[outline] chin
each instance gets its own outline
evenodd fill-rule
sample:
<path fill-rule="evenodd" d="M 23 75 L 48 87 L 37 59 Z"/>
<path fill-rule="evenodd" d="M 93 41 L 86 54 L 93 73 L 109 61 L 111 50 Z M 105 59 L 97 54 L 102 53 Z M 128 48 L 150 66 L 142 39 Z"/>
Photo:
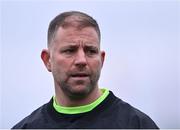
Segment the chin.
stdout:
<path fill-rule="evenodd" d="M 67 91 L 69 91 L 68 94 L 70 98 L 76 99 L 80 99 L 84 98 L 90 94 L 93 89 L 93 87 L 91 86 L 81 85 L 77 85 L 72 87 Z"/>

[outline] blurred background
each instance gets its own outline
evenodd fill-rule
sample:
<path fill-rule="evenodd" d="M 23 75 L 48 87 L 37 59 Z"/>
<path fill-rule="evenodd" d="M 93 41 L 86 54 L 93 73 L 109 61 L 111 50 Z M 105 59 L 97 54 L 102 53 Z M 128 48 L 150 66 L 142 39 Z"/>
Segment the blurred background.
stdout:
<path fill-rule="evenodd" d="M 172 0 L 85 0 L 25 0 L 1 0 L 0 5 L 1 12 L 0 19 L 0 35 L 1 39 L 0 44 L 0 128 L 10 128 L 41 105 L 49 101 L 54 94 L 54 86 L 51 74 L 46 70 L 40 57 L 41 50 L 46 47 L 46 42 L 47 29 L 50 21 L 58 14 L 65 11 L 76 10 L 87 13 L 92 16 L 98 21 L 102 35 L 101 48 L 106 51 L 106 57 L 99 84 L 100 88 L 107 88 L 114 92 L 118 97 L 134 106 L 150 116 L 157 124 L 161 128 L 180 128 L 180 1 Z"/>

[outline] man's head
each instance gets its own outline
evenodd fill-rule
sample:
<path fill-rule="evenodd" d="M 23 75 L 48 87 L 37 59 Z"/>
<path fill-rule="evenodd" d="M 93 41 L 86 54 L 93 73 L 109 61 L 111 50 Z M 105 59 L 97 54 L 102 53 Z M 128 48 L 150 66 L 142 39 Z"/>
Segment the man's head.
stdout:
<path fill-rule="evenodd" d="M 48 30 L 48 35 L 47 39 L 48 43 L 48 46 L 53 42 L 54 38 L 59 27 L 65 28 L 69 27 L 73 27 L 78 29 L 80 30 L 85 27 L 90 27 L 94 28 L 98 35 L 99 39 L 99 42 L 101 37 L 101 36 L 99 27 L 95 19 L 94 19 L 90 16 L 82 12 L 75 11 L 71 11 L 69 12 L 65 12 L 58 15 L 50 22 Z"/>
<path fill-rule="evenodd" d="M 72 11 L 74 12 L 66 12 L 59 15 L 54 18 L 51 22 L 49 26 L 48 35 L 48 49 L 44 49 L 42 52 L 41 57 L 48 71 L 52 72 L 55 84 L 55 90 L 62 93 L 67 96 L 71 98 L 82 98 L 86 96 L 98 87 L 97 84 L 103 64 L 104 60 L 105 52 L 100 51 L 100 31 L 97 22 L 91 17 L 84 13 L 78 12 Z"/>

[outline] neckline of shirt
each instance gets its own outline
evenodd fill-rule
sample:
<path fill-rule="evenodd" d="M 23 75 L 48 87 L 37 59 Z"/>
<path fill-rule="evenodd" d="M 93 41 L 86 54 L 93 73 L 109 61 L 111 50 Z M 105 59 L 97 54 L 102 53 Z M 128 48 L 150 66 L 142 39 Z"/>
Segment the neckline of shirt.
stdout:
<path fill-rule="evenodd" d="M 59 105 L 56 101 L 56 99 L 54 95 L 53 97 L 53 106 L 56 111 L 60 113 L 67 114 L 78 114 L 88 112 L 92 110 L 96 107 L 103 101 L 104 101 L 109 94 L 109 90 L 104 88 L 102 90 L 101 88 L 102 94 L 98 99 L 97 99 L 93 102 L 89 104 L 75 107 L 66 107 Z"/>

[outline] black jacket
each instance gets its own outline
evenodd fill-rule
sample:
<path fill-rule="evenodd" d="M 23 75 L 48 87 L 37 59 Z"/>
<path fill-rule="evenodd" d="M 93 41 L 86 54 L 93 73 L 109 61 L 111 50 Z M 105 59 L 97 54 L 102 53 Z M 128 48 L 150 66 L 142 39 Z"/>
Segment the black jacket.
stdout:
<path fill-rule="evenodd" d="M 82 128 L 91 129 L 96 128 L 103 129 L 107 128 L 111 129 L 116 128 L 122 128 L 124 129 L 129 128 L 134 129 L 138 128 L 145 129 L 158 129 L 157 125 L 154 123 L 152 119 L 145 114 L 118 98 L 110 91 L 110 92 L 106 99 L 95 108 L 92 111 L 84 113 L 78 114 L 65 114 L 59 113 L 54 109 L 53 104 L 53 99 L 52 99 L 46 104 L 45 104 L 33 112 L 13 127 L 13 129 L 52 129 L 57 128 L 61 129 L 68 128 L 68 129 L 75 128 L 79 128 L 84 129 Z"/>

